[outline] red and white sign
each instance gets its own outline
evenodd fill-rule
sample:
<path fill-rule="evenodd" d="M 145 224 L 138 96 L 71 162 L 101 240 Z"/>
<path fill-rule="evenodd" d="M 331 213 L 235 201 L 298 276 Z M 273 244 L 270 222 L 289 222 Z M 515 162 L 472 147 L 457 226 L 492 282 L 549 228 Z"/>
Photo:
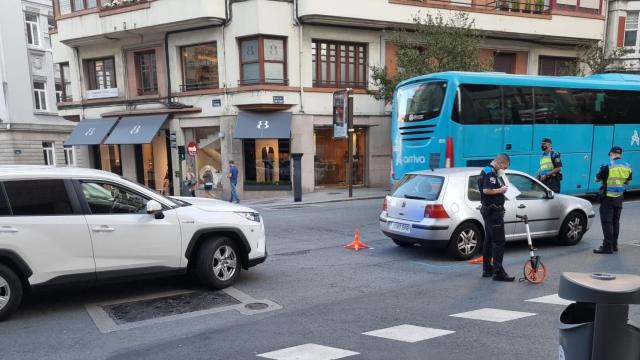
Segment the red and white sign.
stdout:
<path fill-rule="evenodd" d="M 197 152 L 197 147 L 196 143 L 192 142 L 190 142 L 187 146 L 187 151 L 189 156 L 194 157 L 196 156 Z"/>

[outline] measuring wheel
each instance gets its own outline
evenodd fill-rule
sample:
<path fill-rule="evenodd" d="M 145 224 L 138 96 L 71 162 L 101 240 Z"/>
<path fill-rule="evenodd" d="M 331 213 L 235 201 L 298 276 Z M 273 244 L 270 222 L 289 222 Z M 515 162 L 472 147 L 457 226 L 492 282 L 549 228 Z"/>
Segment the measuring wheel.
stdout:
<path fill-rule="evenodd" d="M 524 278 L 531 283 L 538 284 L 542 282 L 546 276 L 546 269 L 543 263 L 538 259 L 534 260 L 529 260 L 525 263 L 523 271 Z"/>

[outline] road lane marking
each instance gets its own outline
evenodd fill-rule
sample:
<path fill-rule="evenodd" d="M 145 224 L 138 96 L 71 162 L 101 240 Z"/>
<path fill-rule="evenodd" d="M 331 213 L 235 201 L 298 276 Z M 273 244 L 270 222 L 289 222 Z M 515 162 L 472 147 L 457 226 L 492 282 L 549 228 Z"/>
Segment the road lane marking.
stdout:
<path fill-rule="evenodd" d="M 351 356 L 357 355 L 360 353 L 341 349 L 309 343 L 301 345 L 274 351 L 257 355 L 259 357 L 276 360 L 333 360 L 340 359 Z"/>
<path fill-rule="evenodd" d="M 362 333 L 366 335 L 410 343 L 413 343 L 430 339 L 455 333 L 454 331 L 423 327 L 405 324 L 401 325 L 378 330 Z"/>
<path fill-rule="evenodd" d="M 478 320 L 494 322 L 504 322 L 518 319 L 522 318 L 536 315 L 535 313 L 521 312 L 506 310 L 490 308 L 484 308 L 477 310 L 461 313 L 450 315 L 452 317 L 471 319 Z"/>
<path fill-rule="evenodd" d="M 558 294 L 551 294 L 553 295 L 544 296 L 536 298 L 526 300 L 524 301 L 531 302 L 549 304 L 558 305 L 562 305 L 567 306 L 575 302 L 572 301 L 563 299 L 558 296 Z"/>

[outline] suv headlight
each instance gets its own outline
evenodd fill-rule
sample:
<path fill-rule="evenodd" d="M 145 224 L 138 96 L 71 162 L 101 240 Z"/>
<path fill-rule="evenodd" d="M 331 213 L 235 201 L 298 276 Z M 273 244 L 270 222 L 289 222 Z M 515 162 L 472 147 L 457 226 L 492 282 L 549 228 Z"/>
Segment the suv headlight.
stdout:
<path fill-rule="evenodd" d="M 247 219 L 248 220 L 256 222 L 260 222 L 260 217 L 259 213 L 255 212 L 237 212 L 235 213 Z"/>

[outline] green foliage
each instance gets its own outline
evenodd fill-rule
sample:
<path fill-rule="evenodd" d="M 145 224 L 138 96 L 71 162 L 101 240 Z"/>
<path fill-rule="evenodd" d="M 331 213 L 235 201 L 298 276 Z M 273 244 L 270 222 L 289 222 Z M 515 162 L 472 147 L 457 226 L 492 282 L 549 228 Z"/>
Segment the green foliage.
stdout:
<path fill-rule="evenodd" d="M 580 65 L 584 65 L 584 67 L 588 68 L 588 73 L 595 74 L 610 72 L 624 72 L 628 69 L 623 60 L 626 55 L 633 52 L 633 49 L 621 48 L 616 48 L 610 51 L 605 51 L 604 47 L 600 41 L 589 45 L 581 45 L 577 47 L 578 57 L 576 63 L 574 74 L 580 76 L 585 76 L 584 72 Z"/>
<path fill-rule="evenodd" d="M 371 94 L 377 98 L 391 101 L 393 90 L 399 82 L 415 76 L 444 71 L 492 71 L 492 60 L 483 60 L 480 56 L 480 51 L 484 36 L 475 28 L 475 24 L 466 13 L 457 13 L 447 18 L 439 13 L 435 15 L 428 14 L 424 17 L 419 14 L 413 17 L 413 26 L 409 29 L 398 29 L 393 32 L 390 40 L 396 46 L 398 70 L 396 76 L 390 76 L 387 68 L 375 66 L 371 67 L 372 80 L 379 90 Z"/>

